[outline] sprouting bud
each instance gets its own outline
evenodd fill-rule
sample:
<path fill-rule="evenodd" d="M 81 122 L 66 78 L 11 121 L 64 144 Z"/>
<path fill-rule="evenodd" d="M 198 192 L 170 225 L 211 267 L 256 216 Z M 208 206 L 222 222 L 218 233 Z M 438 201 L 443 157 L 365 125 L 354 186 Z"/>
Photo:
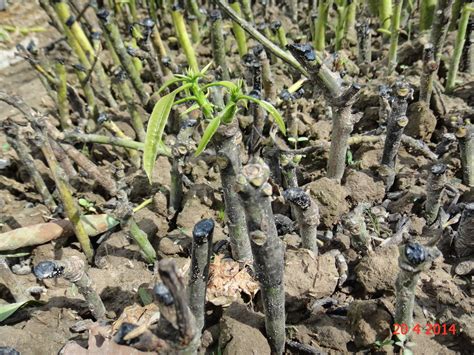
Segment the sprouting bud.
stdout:
<path fill-rule="evenodd" d="M 64 271 L 64 266 L 60 265 L 57 265 L 55 262 L 51 261 L 43 261 L 36 265 L 33 270 L 35 276 L 39 279 L 54 278 L 62 276 Z"/>
<path fill-rule="evenodd" d="M 211 219 L 204 219 L 195 224 L 193 231 L 193 236 L 194 242 L 198 243 L 196 244 L 201 244 L 205 242 L 212 234 L 214 230 L 214 225 L 215 227 L 214 221 Z"/>
<path fill-rule="evenodd" d="M 154 286 L 153 291 L 158 301 L 166 306 L 170 306 L 174 303 L 174 299 L 172 295 L 169 290 L 164 283 L 160 282 L 161 283 L 158 283 Z"/>
<path fill-rule="evenodd" d="M 415 265 L 419 265 L 425 261 L 427 257 L 427 254 L 425 248 L 421 245 L 417 243 L 408 243 L 405 248 L 405 255 L 407 259 L 411 264 Z"/>
<path fill-rule="evenodd" d="M 221 10 L 215 9 L 211 11 L 209 17 L 212 23 L 218 20 L 222 19 L 222 15 L 220 11 Z"/>

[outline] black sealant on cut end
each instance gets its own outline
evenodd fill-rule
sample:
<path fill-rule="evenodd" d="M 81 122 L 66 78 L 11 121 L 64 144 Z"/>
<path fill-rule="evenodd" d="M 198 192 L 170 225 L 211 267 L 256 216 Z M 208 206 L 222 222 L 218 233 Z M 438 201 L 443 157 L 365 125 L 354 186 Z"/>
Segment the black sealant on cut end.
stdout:
<path fill-rule="evenodd" d="M 57 265 L 54 261 L 43 261 L 38 264 L 34 267 L 33 272 L 36 277 L 36 278 L 40 279 L 54 278 L 62 276 L 65 267 Z"/>
<path fill-rule="evenodd" d="M 301 57 L 305 57 L 303 58 L 308 61 L 312 61 L 316 60 L 316 54 L 311 45 L 307 43 L 305 44 L 289 44 L 285 47 L 294 54 L 296 54 Z"/>
<path fill-rule="evenodd" d="M 211 219 L 204 219 L 195 224 L 193 231 L 193 235 L 194 241 L 198 243 L 202 243 L 208 238 L 211 236 L 214 230 L 215 222 Z"/>
<path fill-rule="evenodd" d="M 111 13 L 107 10 L 108 9 L 102 8 L 98 10 L 96 14 L 99 19 L 105 22 L 107 22 L 109 18 L 110 14 Z"/>
<path fill-rule="evenodd" d="M 169 290 L 164 283 L 160 282 L 161 283 L 158 283 L 154 286 L 153 291 L 158 301 L 166 306 L 170 306 L 174 303 L 174 299 L 172 295 Z"/>
<path fill-rule="evenodd" d="M 209 17 L 212 22 L 214 22 L 218 20 L 222 19 L 222 15 L 220 11 L 221 10 L 215 9 L 210 12 Z"/>
<path fill-rule="evenodd" d="M 405 248 L 405 254 L 409 262 L 415 265 L 419 265 L 425 261 L 426 261 L 427 257 L 427 253 L 424 247 L 418 243 L 408 243 Z"/>
<path fill-rule="evenodd" d="M 305 210 L 311 206 L 311 199 L 310 197 L 303 189 L 295 187 L 296 188 L 290 188 L 285 191 L 284 191 L 283 195 L 285 199 L 296 205 L 302 209 Z"/>

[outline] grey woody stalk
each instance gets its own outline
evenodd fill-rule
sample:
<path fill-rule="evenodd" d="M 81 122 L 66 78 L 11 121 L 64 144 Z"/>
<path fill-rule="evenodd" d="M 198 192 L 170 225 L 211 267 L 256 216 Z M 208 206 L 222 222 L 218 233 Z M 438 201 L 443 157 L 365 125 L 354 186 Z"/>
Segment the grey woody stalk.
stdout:
<path fill-rule="evenodd" d="M 43 201 L 50 211 L 54 213 L 57 207 L 57 205 L 47 187 L 46 184 L 38 170 L 28 147 L 24 142 L 24 138 L 19 133 L 19 129 L 17 125 L 14 124 L 6 130 L 7 136 L 7 141 L 14 149 L 23 165 L 27 170 L 28 174 L 32 180 L 36 189 L 43 199 Z"/>
<path fill-rule="evenodd" d="M 222 80 L 230 80 L 229 72 L 227 66 L 225 48 L 225 43 L 223 33 L 222 20 L 222 16 L 220 10 L 214 9 L 216 10 L 212 10 L 209 16 L 211 21 L 211 37 L 213 54 L 213 58 L 217 66 L 221 69 L 222 73 Z"/>
<path fill-rule="evenodd" d="M 271 70 L 270 61 L 265 50 L 263 46 L 259 44 L 252 49 L 253 53 L 258 59 L 260 63 L 261 67 L 262 75 L 262 82 L 264 93 L 264 98 L 272 103 L 275 102 L 277 97 L 276 92 L 276 88 Z"/>
<path fill-rule="evenodd" d="M 54 278 L 63 277 L 76 285 L 80 293 L 83 295 L 94 318 L 98 320 L 105 318 L 106 309 L 100 297 L 95 289 L 92 281 L 86 271 L 86 264 L 82 259 L 76 256 L 72 256 L 63 261 L 55 260 L 41 262 L 34 267 L 34 274 L 39 279 Z"/>
<path fill-rule="evenodd" d="M 298 61 L 307 71 L 312 82 L 323 90 L 325 96 L 333 110 L 333 127 L 331 135 L 331 144 L 327 169 L 327 177 L 336 180 L 340 182 L 344 173 L 348 145 L 347 143 L 355 124 L 359 118 L 351 112 L 353 104 L 357 98 L 360 86 L 356 84 L 352 84 L 348 89 L 343 88 L 341 79 L 336 74 L 332 72 L 317 58 L 315 53 L 309 44 L 297 45 L 288 45 L 289 50 Z"/>
<path fill-rule="evenodd" d="M 417 243 L 409 243 L 400 248 L 400 254 L 398 262 L 400 269 L 396 282 L 396 305 L 395 310 L 394 323 L 399 324 L 406 324 L 409 330 L 407 335 L 400 334 L 396 336 L 402 343 L 406 343 L 410 336 L 410 332 L 414 325 L 413 320 L 413 314 L 415 299 L 416 288 L 421 272 L 427 270 L 432 261 L 441 254 L 437 248 L 433 248 L 425 247 Z"/>
<path fill-rule="evenodd" d="M 211 219 L 205 219 L 200 221 L 194 226 L 193 233 L 190 274 L 188 287 L 189 303 L 189 307 L 195 318 L 197 331 L 201 332 L 204 326 L 205 320 L 205 312 L 206 292 L 209 270 L 210 259 L 212 252 L 212 242 L 214 227 L 214 221 Z"/>
<path fill-rule="evenodd" d="M 468 257 L 474 255 L 474 203 L 468 203 L 464 208 L 461 219 L 459 224 L 458 231 L 457 235 L 454 241 L 454 247 L 457 257 Z"/>
<path fill-rule="evenodd" d="M 364 17 L 363 21 L 356 26 L 357 33 L 358 47 L 357 65 L 366 72 L 370 66 L 372 58 L 372 33 L 369 25 L 369 21 Z"/>
<path fill-rule="evenodd" d="M 255 162 L 244 167 L 236 182 L 236 189 L 241 197 L 245 208 L 248 230 L 250 237 L 252 250 L 257 278 L 260 284 L 265 314 L 265 327 L 272 354 L 282 354 L 284 350 L 285 338 L 285 297 L 283 280 L 284 262 L 284 247 L 282 242 L 278 237 L 271 205 L 272 186 L 268 182 L 270 172 L 268 167 L 261 159 L 257 159 Z"/>
<path fill-rule="evenodd" d="M 244 208 L 234 188 L 237 176 L 242 168 L 240 153 L 240 145 L 242 141 L 242 134 L 236 122 L 229 125 L 221 125 L 213 138 L 217 148 L 217 163 L 219 167 L 222 184 L 225 206 L 225 210 L 233 258 L 240 262 L 249 262 L 253 259 L 250 245 Z"/>
<path fill-rule="evenodd" d="M 319 222 L 319 208 L 310 195 L 300 188 L 290 188 L 285 191 L 283 195 L 286 200 L 289 201 L 294 208 L 293 210 L 299 227 L 300 236 L 302 240 L 302 247 L 311 250 L 316 256 L 318 255 L 317 234 L 317 229 Z"/>
<path fill-rule="evenodd" d="M 434 47 L 432 43 L 428 43 L 424 45 L 422 60 L 423 66 L 422 73 L 420 77 L 420 88 L 419 101 L 424 101 L 429 107 L 433 87 L 434 73 L 437 71 L 438 67 L 437 63 L 435 59 L 434 51 Z"/>
<path fill-rule="evenodd" d="M 430 171 L 427 183 L 427 196 L 425 204 L 425 217 L 428 225 L 432 224 L 436 221 L 439 212 L 442 194 L 445 188 L 447 181 L 446 173 L 447 165 L 440 163 L 433 165 L 430 169 Z"/>
<path fill-rule="evenodd" d="M 463 174 L 463 183 L 471 188 L 474 187 L 474 124 L 469 124 L 459 128 L 456 134 L 459 144 L 461 159 Z"/>
<path fill-rule="evenodd" d="M 188 305 L 185 288 L 182 280 L 178 275 L 175 262 L 171 259 L 163 259 L 158 263 L 159 270 L 159 274 L 163 282 L 168 289 L 174 301 L 178 331 L 178 339 L 174 340 L 172 346 L 181 354 L 194 354 L 199 343 L 200 335 L 196 328 L 195 319 Z"/>
<path fill-rule="evenodd" d="M 413 91 L 405 81 L 399 81 L 392 86 L 392 96 L 393 94 L 391 109 L 388 119 L 387 126 L 387 131 L 382 158 L 382 165 L 386 166 L 392 171 L 394 171 L 396 163 L 396 159 L 403 133 L 404 127 L 407 125 L 408 121 L 406 114 L 408 104 L 408 100 L 411 96 Z"/>

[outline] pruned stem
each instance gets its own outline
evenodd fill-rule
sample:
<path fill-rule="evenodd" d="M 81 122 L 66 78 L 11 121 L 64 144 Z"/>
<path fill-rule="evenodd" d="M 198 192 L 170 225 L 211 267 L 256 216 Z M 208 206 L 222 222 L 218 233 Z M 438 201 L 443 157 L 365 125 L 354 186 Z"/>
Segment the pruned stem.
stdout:
<path fill-rule="evenodd" d="M 214 221 L 211 219 L 205 219 L 200 221 L 194 226 L 193 233 L 190 274 L 188 287 L 189 301 L 190 308 L 195 318 L 197 331 L 201 332 L 204 326 L 205 320 L 205 312 L 206 292 L 209 270 L 210 259 L 212 252 L 212 240 L 214 228 Z"/>
<path fill-rule="evenodd" d="M 283 244 L 278 237 L 271 205 L 272 186 L 267 181 L 270 173 L 267 165 L 259 158 L 255 163 L 245 166 L 237 179 L 236 188 L 243 200 L 254 259 L 254 265 L 261 289 L 265 315 L 265 323 L 266 333 L 273 354 L 283 354 L 285 339 L 285 297 L 283 284 L 284 252 Z"/>
<path fill-rule="evenodd" d="M 400 21 L 402 8 L 403 4 L 403 0 L 395 0 L 394 13 L 392 17 L 391 26 L 391 30 L 390 45 L 388 57 L 388 75 L 391 75 L 396 68 L 397 64 L 397 59 L 398 41 L 400 29 Z"/>
<path fill-rule="evenodd" d="M 369 20 L 365 19 L 360 23 L 356 27 L 357 31 L 358 45 L 358 52 L 357 63 L 359 66 L 363 65 L 367 67 L 371 64 L 372 58 L 372 32 L 369 25 Z"/>
<path fill-rule="evenodd" d="M 300 188 L 290 188 L 285 191 L 283 195 L 287 201 L 289 201 L 294 208 L 295 215 L 299 228 L 300 236 L 302 240 L 302 247 L 311 250 L 316 256 L 318 255 L 317 234 L 317 229 L 319 222 L 319 208 L 310 195 Z"/>
<path fill-rule="evenodd" d="M 470 187 L 474 187 L 474 124 L 470 124 L 459 128 L 456 134 L 457 138 L 458 138 L 460 151 L 463 174 L 463 183 Z"/>
<path fill-rule="evenodd" d="M 174 5 L 172 12 L 172 16 L 173 22 L 177 35 L 180 45 L 184 52 L 186 56 L 188 63 L 189 67 L 196 73 L 199 71 L 199 67 L 195 53 L 187 32 L 183 15 L 183 11 L 178 5 Z"/>
<path fill-rule="evenodd" d="M 316 20 L 313 38 L 314 45 L 315 51 L 324 51 L 326 44 L 325 35 L 328 18 L 329 11 L 331 8 L 333 0 L 320 0 L 318 4 L 317 18 Z"/>
<path fill-rule="evenodd" d="M 419 100 L 425 102 L 428 106 L 430 105 L 431 95 L 433 87 L 433 83 L 434 75 L 438 68 L 435 58 L 434 53 L 434 46 L 430 43 L 428 43 L 424 46 L 422 59 L 423 63 L 423 68 L 422 73 L 420 77 L 420 89 Z"/>
<path fill-rule="evenodd" d="M 240 57 L 243 57 L 246 53 L 247 55 L 248 50 L 245 32 L 238 22 L 234 21 L 232 23 L 233 32 L 237 43 L 238 50 Z M 230 6 L 235 12 L 236 14 L 240 16 L 241 14 L 240 3 L 237 1 L 232 0 Z"/>
<path fill-rule="evenodd" d="M 63 60 L 58 59 L 55 66 L 56 70 L 57 82 L 56 87 L 58 108 L 61 127 L 64 129 L 70 128 L 72 125 L 69 114 L 69 109 L 67 95 L 67 82 L 66 69 Z"/>
<path fill-rule="evenodd" d="M 428 225 L 432 224 L 436 221 L 439 212 L 442 194 L 447 183 L 446 170 L 447 169 L 446 165 L 442 163 L 432 165 L 430 172 L 427 183 L 427 196 L 425 204 L 425 217 Z"/>
<path fill-rule="evenodd" d="M 63 277 L 76 285 L 80 293 L 83 295 L 94 318 L 98 320 L 105 318 L 106 310 L 104 305 L 100 297 L 96 291 L 92 281 L 86 271 L 86 265 L 82 259 L 76 256 L 72 256 L 63 261 L 56 260 L 39 262 L 34 268 L 34 273 L 37 278 L 40 279 Z"/>
<path fill-rule="evenodd" d="M 222 125 L 213 138 L 217 147 L 218 157 L 217 161 L 219 165 L 222 184 L 227 222 L 232 253 L 234 259 L 240 262 L 249 262 L 253 259 L 246 224 L 245 212 L 241 202 L 234 188 L 237 176 L 240 172 L 242 168 L 240 154 L 240 146 L 242 139 L 242 134 L 237 124 L 230 125 Z"/>
<path fill-rule="evenodd" d="M 400 270 L 396 283 L 396 301 L 394 323 L 399 324 L 406 324 L 409 331 L 407 335 L 400 334 L 396 337 L 403 343 L 407 342 L 410 337 L 410 332 L 413 328 L 413 314 L 415 299 L 416 286 L 418 282 L 421 272 L 427 269 L 433 260 L 441 254 L 438 249 L 425 247 L 417 243 L 409 243 L 400 248 L 399 264 Z"/>

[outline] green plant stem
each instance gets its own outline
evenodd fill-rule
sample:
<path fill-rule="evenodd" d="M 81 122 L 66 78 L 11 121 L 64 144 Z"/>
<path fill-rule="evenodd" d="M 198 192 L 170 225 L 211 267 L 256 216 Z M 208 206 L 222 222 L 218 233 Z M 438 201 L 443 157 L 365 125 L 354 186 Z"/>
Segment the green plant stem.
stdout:
<path fill-rule="evenodd" d="M 429 30 L 433 22 L 434 14 L 437 2 L 437 0 L 421 0 L 420 3 L 420 24 L 419 22 L 420 31 L 424 31 Z"/>
<path fill-rule="evenodd" d="M 96 103 L 96 99 L 90 81 L 87 80 L 86 68 L 79 64 L 73 66 L 76 74 L 78 78 L 83 92 L 87 102 L 87 108 L 89 112 L 89 116 L 92 120 L 98 116 L 98 109 Z"/>
<path fill-rule="evenodd" d="M 126 80 L 126 76 L 125 72 L 121 71 L 117 76 L 118 86 L 121 94 L 123 98 L 127 105 L 128 110 L 131 117 L 131 122 L 134 129 L 140 142 L 144 142 L 145 140 L 146 134 L 143 122 L 143 119 L 136 106 L 132 92 Z"/>
<path fill-rule="evenodd" d="M 290 188 L 285 191 L 283 195 L 286 200 L 290 202 L 294 209 L 291 210 L 295 212 L 296 221 L 297 221 L 303 248 L 310 250 L 317 256 L 318 255 L 317 234 L 317 229 L 319 222 L 319 211 L 318 207 L 312 198 L 305 191 L 300 188 Z"/>
<path fill-rule="evenodd" d="M 425 212 L 425 217 L 427 225 L 431 225 L 436 221 L 439 212 L 442 194 L 445 188 L 447 181 L 446 173 L 447 167 L 444 163 L 439 163 L 433 165 L 430 169 L 430 173 L 428 179 L 426 188 L 427 194 L 424 210 Z"/>
<path fill-rule="evenodd" d="M 198 20 L 195 16 L 188 16 L 188 18 L 187 18 L 190 23 L 191 31 L 191 37 L 193 44 L 197 44 L 200 43 L 201 39 L 200 32 L 200 24 Z"/>
<path fill-rule="evenodd" d="M 192 13 L 193 16 L 195 16 L 201 25 L 204 24 L 205 20 L 205 18 L 204 14 L 200 11 L 198 2 L 195 0 L 187 0 L 186 3 L 188 11 L 188 12 Z"/>
<path fill-rule="evenodd" d="M 144 256 L 147 263 L 152 264 L 156 261 L 156 252 L 150 242 L 146 233 L 142 230 L 140 228 L 135 221 L 133 217 L 129 219 L 125 224 L 129 229 L 130 235 L 140 248 Z"/>
<path fill-rule="evenodd" d="M 133 141 L 133 140 L 114 137 L 96 134 L 86 134 L 75 132 L 64 132 L 64 140 L 69 141 L 79 142 L 86 143 L 91 143 L 106 144 L 129 149 L 133 149 L 143 151 L 145 145 L 141 142 Z"/>
<path fill-rule="evenodd" d="M 249 52 L 248 51 L 246 36 L 244 31 L 242 27 L 235 21 L 233 21 L 232 24 L 233 31 L 237 44 L 238 50 L 240 57 L 242 57 Z M 241 17 L 241 12 L 240 3 L 236 0 L 232 0 L 230 6 L 235 12 L 237 14 Z"/>
<path fill-rule="evenodd" d="M 223 0 L 215 0 L 216 4 L 234 21 L 240 25 L 249 35 L 264 46 L 268 50 L 273 54 L 281 59 L 287 63 L 303 75 L 308 76 L 307 72 L 296 59 L 286 52 L 274 44 L 266 37 L 257 30 L 249 23 L 246 21 L 238 14 Z"/>
<path fill-rule="evenodd" d="M 232 254 L 235 260 L 243 263 L 252 261 L 253 260 L 248 233 L 246 226 L 245 212 L 237 193 L 234 189 L 237 177 L 242 167 L 239 148 L 242 140 L 242 134 L 237 124 L 235 123 L 228 125 L 221 125 L 213 138 L 217 148 L 218 162 L 223 191 L 226 215 Z"/>
<path fill-rule="evenodd" d="M 474 187 L 474 124 L 469 124 L 464 127 L 460 127 L 456 135 L 458 139 L 462 166 L 463 176 L 463 183 L 471 188 Z"/>
<path fill-rule="evenodd" d="M 205 219 L 200 221 L 194 226 L 193 233 L 190 274 L 188 286 L 189 307 L 195 318 L 197 331 L 202 332 L 205 322 L 205 313 L 206 293 L 209 271 L 210 258 L 212 253 L 212 242 L 214 227 L 214 223 L 212 219 Z"/>
<path fill-rule="evenodd" d="M 392 11 L 392 0 L 379 0 L 378 3 L 379 19 L 380 23 L 380 27 L 386 30 L 390 29 L 391 25 Z"/>
<path fill-rule="evenodd" d="M 172 15 L 173 23 L 176 31 L 179 43 L 185 54 L 188 62 L 189 67 L 196 73 L 199 71 L 199 68 L 197 60 L 194 49 L 189 38 L 186 28 L 184 19 L 182 11 L 183 10 L 178 7 L 172 10 Z"/>
<path fill-rule="evenodd" d="M 56 61 L 55 69 L 56 68 L 57 83 L 56 85 L 57 99 L 59 115 L 61 127 L 64 130 L 70 128 L 72 125 L 69 114 L 69 109 L 67 95 L 67 82 L 66 69 L 63 61 L 60 59 Z"/>
<path fill-rule="evenodd" d="M 222 16 L 220 11 L 216 9 L 210 13 L 211 27 L 211 34 L 212 48 L 213 58 L 218 68 L 220 68 L 222 72 L 222 80 L 229 80 L 230 78 L 226 60 L 225 45 L 223 33 L 222 22 Z"/>
<path fill-rule="evenodd" d="M 249 232 L 256 273 L 260 285 L 265 314 L 265 327 L 272 354 L 283 354 L 285 341 L 285 296 L 283 279 L 284 261 L 284 247 L 282 242 L 278 237 L 271 206 L 272 187 L 268 182 L 270 172 L 267 165 L 259 158 L 252 164 L 245 166 L 237 179 L 236 189 L 241 196 L 245 208 L 248 232 Z"/>
<path fill-rule="evenodd" d="M 108 37 L 113 49 L 117 55 L 123 68 L 126 72 L 142 104 L 146 105 L 148 98 L 148 94 L 147 94 L 139 73 L 136 69 L 130 56 L 127 52 L 125 45 L 123 41 L 118 27 L 113 16 L 105 9 L 100 9 L 97 13 L 101 27 Z"/>
<path fill-rule="evenodd" d="M 449 27 L 449 31 L 452 31 L 456 30 L 457 26 L 458 19 L 459 19 L 463 3 L 466 1 L 464 0 L 454 0 L 452 7 Z"/>
<path fill-rule="evenodd" d="M 390 45 L 388 57 L 388 69 L 387 74 L 390 75 L 395 71 L 397 64 L 397 57 L 398 43 L 400 28 L 400 21 L 402 8 L 403 4 L 403 0 L 395 0 L 394 11 L 392 18 L 391 25 L 391 30 Z"/>
<path fill-rule="evenodd" d="M 89 262 L 93 262 L 94 251 L 88 235 L 84 227 L 83 222 L 81 219 L 81 214 L 72 195 L 71 188 L 67 181 L 67 178 L 58 164 L 46 133 L 43 131 L 43 137 L 41 147 L 40 147 L 51 171 L 63 205 L 66 216 L 72 222 L 76 237 L 80 243 L 81 247 Z"/>
<path fill-rule="evenodd" d="M 466 32 L 469 20 L 470 13 L 474 10 L 474 3 L 466 3 L 462 9 L 454 47 L 453 58 L 451 59 L 447 78 L 445 86 L 446 93 L 451 93 L 454 89 L 462 53 L 465 41 L 466 36 Z"/>
<path fill-rule="evenodd" d="M 328 18 L 329 11 L 331 8 L 333 0 L 320 0 L 318 3 L 318 8 L 317 17 L 315 25 L 313 40 L 314 47 L 316 51 L 324 51 L 326 46 L 326 42 L 325 37 L 326 29 Z"/>
<path fill-rule="evenodd" d="M 252 23 L 256 22 L 254 20 L 252 8 L 252 4 L 251 0 L 241 0 L 242 6 L 242 12 L 246 21 L 250 22 L 248 23 Z"/>

